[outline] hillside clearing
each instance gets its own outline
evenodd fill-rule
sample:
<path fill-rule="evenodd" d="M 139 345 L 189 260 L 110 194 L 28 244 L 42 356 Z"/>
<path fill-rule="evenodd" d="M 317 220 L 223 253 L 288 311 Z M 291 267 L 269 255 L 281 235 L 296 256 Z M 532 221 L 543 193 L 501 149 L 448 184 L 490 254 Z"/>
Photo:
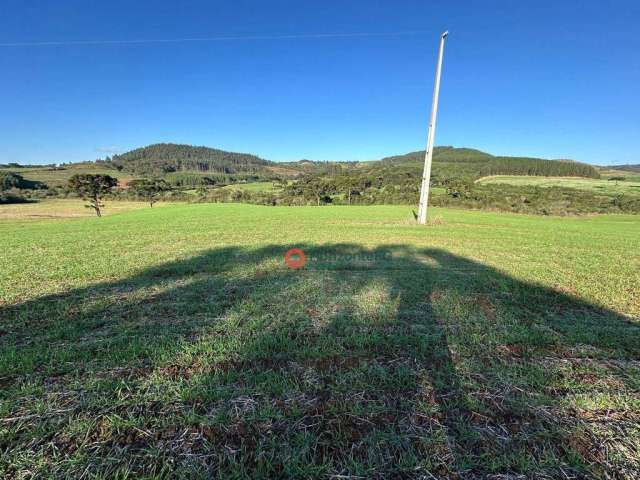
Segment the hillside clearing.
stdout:
<path fill-rule="evenodd" d="M 505 184 L 518 186 L 559 187 L 599 192 L 606 195 L 625 194 L 636 195 L 640 196 L 640 181 L 628 180 L 620 181 L 569 177 L 547 177 L 525 176 L 506 176 L 501 175 L 495 176 L 484 177 L 478 180 L 477 183 L 488 184 Z"/>
<path fill-rule="evenodd" d="M 197 204 L 138 209 L 106 217 L 30 221 L 14 218 L 0 222 L 2 275 L 0 290 L 0 476 L 159 478 L 399 478 L 483 478 L 494 475 L 558 478 L 574 476 L 633 478 L 640 466 L 640 223 L 635 216 L 613 215 L 561 219 L 432 208 L 434 224 L 426 228 L 414 225 L 410 207 L 264 207 L 230 204 Z M 302 270 L 287 269 L 282 255 L 293 246 L 304 250 L 307 263 Z"/>
<path fill-rule="evenodd" d="M 108 168 L 99 164 L 89 163 L 79 163 L 57 168 L 45 167 L 13 168 L 0 168 L 0 171 L 12 172 L 23 176 L 25 179 L 44 183 L 49 187 L 63 187 L 67 185 L 69 179 L 76 174 L 106 174 L 117 178 L 121 185 L 126 185 L 130 180 L 134 178 L 132 174 L 124 172 L 120 172 L 114 169 Z"/>

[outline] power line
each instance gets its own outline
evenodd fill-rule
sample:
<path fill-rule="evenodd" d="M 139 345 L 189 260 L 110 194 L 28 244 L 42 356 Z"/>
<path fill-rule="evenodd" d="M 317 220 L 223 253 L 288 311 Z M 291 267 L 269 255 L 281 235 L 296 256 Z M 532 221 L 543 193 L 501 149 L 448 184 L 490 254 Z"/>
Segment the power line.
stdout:
<path fill-rule="evenodd" d="M 344 38 L 385 37 L 413 36 L 433 33 L 426 31 L 418 30 L 414 31 L 381 32 L 339 33 L 293 34 L 275 35 L 220 36 L 188 38 L 156 39 L 110 40 L 53 41 L 31 42 L 18 42 L 0 43 L 0 47 L 47 47 L 70 46 L 126 46 L 181 43 L 212 42 L 243 41 L 279 40 L 300 39 L 321 39 Z"/>

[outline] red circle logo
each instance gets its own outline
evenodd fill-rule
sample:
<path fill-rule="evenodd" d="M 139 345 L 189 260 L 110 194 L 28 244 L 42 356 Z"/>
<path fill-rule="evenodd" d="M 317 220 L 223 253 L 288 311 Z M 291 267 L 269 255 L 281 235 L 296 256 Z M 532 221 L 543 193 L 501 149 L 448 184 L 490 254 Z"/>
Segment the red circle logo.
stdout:
<path fill-rule="evenodd" d="M 287 251 L 284 256 L 285 263 L 292 269 L 298 269 L 304 267 L 306 262 L 305 255 L 303 250 L 298 248 L 294 248 Z"/>

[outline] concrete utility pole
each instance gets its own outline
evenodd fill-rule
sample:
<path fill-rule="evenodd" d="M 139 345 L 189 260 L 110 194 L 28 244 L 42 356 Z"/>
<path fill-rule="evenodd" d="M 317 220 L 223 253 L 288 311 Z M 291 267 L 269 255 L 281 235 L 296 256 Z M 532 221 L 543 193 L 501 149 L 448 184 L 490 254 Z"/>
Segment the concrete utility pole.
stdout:
<path fill-rule="evenodd" d="M 418 221 L 421 225 L 426 223 L 428 205 L 429 189 L 433 151 L 433 147 L 435 135 L 436 122 L 441 72 L 445 39 L 448 34 L 448 30 L 441 34 L 439 47 L 438 60 L 436 71 L 431 114 L 429 124 L 427 143 L 425 157 L 424 169 L 423 173 L 418 214 Z"/>

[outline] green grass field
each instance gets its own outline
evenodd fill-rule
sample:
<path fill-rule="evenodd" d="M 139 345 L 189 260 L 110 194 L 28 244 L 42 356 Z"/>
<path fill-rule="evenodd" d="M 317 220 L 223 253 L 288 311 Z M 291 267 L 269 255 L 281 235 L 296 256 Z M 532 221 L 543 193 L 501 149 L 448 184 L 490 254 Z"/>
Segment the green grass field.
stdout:
<path fill-rule="evenodd" d="M 230 204 L 196 204 L 134 209 L 99 218 L 25 220 L 15 215 L 0 222 L 2 276 L 0 288 L 0 478 L 637 478 L 640 464 L 640 225 L 636 217 L 620 215 L 562 218 L 432 209 L 432 223 L 425 227 L 414 225 L 410 207 L 265 207 Z M 294 247 L 305 250 L 305 268 L 291 269 L 284 263 L 284 253 Z"/>
<path fill-rule="evenodd" d="M 613 181 L 605 179 L 595 179 L 571 177 L 548 177 L 526 176 L 497 176 L 485 177 L 479 180 L 478 183 L 489 184 L 505 184 L 519 186 L 558 187 L 570 188 L 590 191 L 607 195 L 616 195 L 620 194 L 640 196 L 640 178 L 635 178 L 633 173 L 625 176 L 625 181 Z"/>

